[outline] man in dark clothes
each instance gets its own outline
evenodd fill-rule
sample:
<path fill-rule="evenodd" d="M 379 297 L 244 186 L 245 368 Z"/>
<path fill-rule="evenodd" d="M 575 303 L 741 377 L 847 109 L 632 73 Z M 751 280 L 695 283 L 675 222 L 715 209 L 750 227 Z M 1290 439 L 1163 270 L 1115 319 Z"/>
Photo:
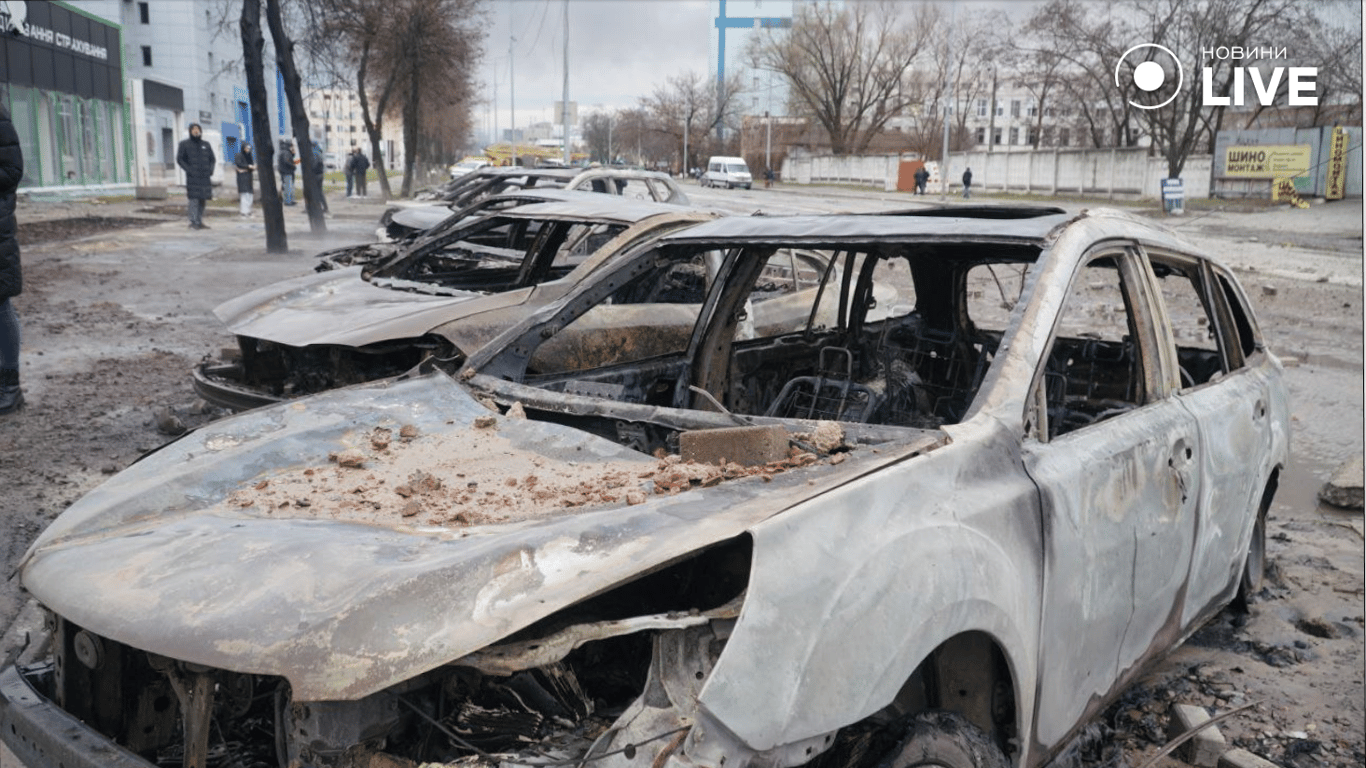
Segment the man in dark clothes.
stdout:
<path fill-rule="evenodd" d="M 965 199 L 971 197 L 971 184 L 973 175 L 969 166 L 965 171 L 962 177 L 963 191 L 963 196 Z"/>
<path fill-rule="evenodd" d="M 328 207 L 325 195 L 322 190 L 325 170 L 322 150 L 317 143 L 313 143 L 312 168 L 314 173 L 318 179 L 318 186 L 321 209 L 325 215 L 330 213 Z"/>
<path fill-rule="evenodd" d="M 926 192 L 926 186 L 930 175 L 924 164 L 914 173 L 915 187 L 915 193 L 923 196 Z"/>
<path fill-rule="evenodd" d="M 241 217 L 246 218 L 250 216 L 253 199 L 253 184 L 255 167 L 251 144 L 244 142 L 240 151 L 236 154 L 234 162 L 236 170 L 237 187 L 239 194 Z"/>
<path fill-rule="evenodd" d="M 211 176 L 217 161 L 216 156 L 210 144 L 202 139 L 202 130 L 198 123 L 191 123 L 189 127 L 189 138 L 180 142 L 177 154 L 177 164 L 186 173 L 186 189 L 190 227 L 194 229 L 205 229 L 202 219 L 207 200 L 212 198 L 212 187 Z"/>
<path fill-rule="evenodd" d="M 361 150 L 357 146 L 354 157 L 355 159 L 354 174 L 356 187 L 356 195 L 360 197 L 367 197 L 367 175 L 370 164 L 368 159 Z"/>
<path fill-rule="evenodd" d="M 294 192 L 295 159 L 292 144 L 286 139 L 279 142 L 279 153 L 277 159 L 277 170 L 280 175 L 283 204 L 289 206 L 295 205 Z"/>
<path fill-rule="evenodd" d="M 0 414 L 8 414 L 20 408 L 24 402 L 19 383 L 19 366 L 20 326 L 11 298 L 20 294 L 22 289 L 22 275 L 15 214 L 16 190 L 23 176 L 23 159 L 19 138 L 6 108 L 0 102 Z"/>

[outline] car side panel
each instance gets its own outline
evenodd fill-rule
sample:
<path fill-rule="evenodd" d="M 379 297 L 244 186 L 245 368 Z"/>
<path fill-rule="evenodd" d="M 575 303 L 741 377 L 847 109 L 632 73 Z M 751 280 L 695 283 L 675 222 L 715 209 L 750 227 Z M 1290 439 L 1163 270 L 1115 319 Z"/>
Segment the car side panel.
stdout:
<path fill-rule="evenodd" d="M 950 428 L 954 443 L 829 492 L 754 528 L 754 569 L 742 615 L 699 700 L 703 708 L 750 748 L 760 751 L 797 743 L 863 719 L 890 703 L 921 662 L 944 641 L 969 629 L 987 633 L 1000 645 L 1014 671 L 1021 731 L 1028 732 L 1034 690 L 1040 561 L 1037 494 L 1018 461 L 1018 442 L 1003 433 L 995 421 L 987 420 Z"/>

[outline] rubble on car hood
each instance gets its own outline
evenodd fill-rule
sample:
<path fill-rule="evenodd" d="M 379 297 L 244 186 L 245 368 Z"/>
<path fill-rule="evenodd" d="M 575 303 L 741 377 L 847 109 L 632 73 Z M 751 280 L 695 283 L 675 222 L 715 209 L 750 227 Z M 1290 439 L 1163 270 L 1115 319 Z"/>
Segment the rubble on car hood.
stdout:
<path fill-rule="evenodd" d="M 450 308 L 486 295 L 478 292 L 449 290 L 439 295 L 395 290 L 377 285 L 360 278 L 361 266 L 316 273 L 276 283 L 223 303 L 215 309 L 215 315 L 235 334 L 292 346 L 325 345 L 361 346 L 387 340 L 419 336 L 452 318 Z"/>
<path fill-rule="evenodd" d="M 31 547 L 21 567 L 24 584 L 39 601 L 71 622 L 128 645 L 181 660 L 241 672 L 287 677 L 297 700 L 357 699 L 476 651 L 562 608 L 739 534 L 758 522 L 849 479 L 943 443 L 943 433 L 908 429 L 906 442 L 836 455 L 843 460 L 795 461 L 787 472 L 739 473 L 706 486 L 681 473 L 689 493 L 659 492 L 634 501 L 622 498 L 632 485 L 659 478 L 659 460 L 567 426 L 495 415 L 448 375 L 436 373 L 397 382 L 359 386 L 240 414 L 191 433 L 120 473 L 66 510 Z M 558 494 L 520 511 L 499 511 L 496 505 L 459 510 L 458 496 L 507 493 L 512 478 L 525 488 L 527 476 L 505 468 L 528 467 L 564 486 L 585 481 L 615 491 L 569 504 Z M 497 483 L 470 479 L 476 465 L 458 469 L 478 435 Z M 444 487 L 458 497 L 436 517 L 404 511 Z M 394 456 L 453 454 L 450 464 L 404 464 Z M 359 503 L 380 498 L 387 487 L 394 492 L 381 509 Z"/>

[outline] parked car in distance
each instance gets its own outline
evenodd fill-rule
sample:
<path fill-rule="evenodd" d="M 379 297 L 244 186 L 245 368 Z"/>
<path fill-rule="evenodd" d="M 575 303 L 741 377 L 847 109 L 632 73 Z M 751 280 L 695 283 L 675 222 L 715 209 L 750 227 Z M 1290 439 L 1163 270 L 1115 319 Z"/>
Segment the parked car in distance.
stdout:
<path fill-rule="evenodd" d="M 489 196 L 522 190 L 555 188 L 576 191 L 595 192 L 686 207 L 690 202 L 685 192 L 668 174 L 644 170 L 601 167 L 582 169 L 557 167 L 549 168 L 489 167 L 465 174 L 439 190 L 434 196 L 444 202 L 440 204 L 421 201 L 387 210 L 381 219 L 381 230 L 388 239 L 400 240 L 421 232 L 445 218 L 447 210 L 457 210 Z"/>
<path fill-rule="evenodd" d="M 713 156 L 709 159 L 706 171 L 702 174 L 700 185 L 708 187 L 722 187 L 728 188 L 742 187 L 749 190 L 752 186 L 753 178 L 750 171 L 743 158 L 728 156 Z"/>
<path fill-rule="evenodd" d="M 492 166 L 491 162 L 486 159 L 474 157 L 467 157 L 449 167 L 450 178 L 453 180 L 468 173 L 487 167 Z"/>
<path fill-rule="evenodd" d="M 400 375 L 424 362 L 454 372 L 469 353 L 540 304 L 562 295 L 624 248 L 715 216 L 678 207 L 565 190 L 542 190 L 488 198 L 441 225 L 427 235 L 402 244 L 371 244 L 325 253 L 317 273 L 263 287 L 220 305 L 214 312 L 236 336 L 237 347 L 193 368 L 193 387 L 200 396 L 217 406 L 241 410 L 347 385 Z"/>
<path fill-rule="evenodd" d="M 1232 600 L 1256 594 L 1265 557 L 1265 518 L 1287 457 L 1289 410 L 1283 376 L 1231 271 L 1161 226 L 1103 209 L 1074 216 L 782 216 L 713 219 L 622 250 L 554 301 L 537 307 L 471 356 L 455 377 L 439 370 L 279 404 L 209 424 L 133 465 L 72 506 L 41 535 L 18 565 L 19 578 L 50 617 L 25 654 L 0 673 L 0 736 L 28 767 L 181 765 L 356 766 L 572 762 L 608 768 L 795 768 L 799 766 L 1041 767 L 1150 665 Z"/>

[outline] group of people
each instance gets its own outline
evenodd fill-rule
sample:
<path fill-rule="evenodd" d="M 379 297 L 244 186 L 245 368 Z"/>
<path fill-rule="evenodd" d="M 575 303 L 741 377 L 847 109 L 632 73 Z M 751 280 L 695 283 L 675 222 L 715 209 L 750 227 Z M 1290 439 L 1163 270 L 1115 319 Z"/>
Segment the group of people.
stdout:
<path fill-rule="evenodd" d="M 926 166 L 922 165 L 915 172 L 913 176 L 914 182 L 915 194 L 920 195 L 926 194 L 926 187 L 931 175 Z M 962 196 L 966 199 L 971 198 L 971 186 L 973 175 L 970 167 L 967 167 L 962 176 Z"/>
<path fill-rule="evenodd" d="M 193 229 L 204 229 L 203 214 L 208 200 L 212 198 L 212 185 L 211 178 L 217 159 L 212 146 L 203 138 L 201 125 L 192 122 L 189 127 L 189 136 L 179 144 L 176 162 L 186 175 L 186 189 L 189 226 Z M 252 144 L 244 142 L 234 158 L 239 205 L 239 213 L 242 218 L 250 218 L 254 197 L 254 174 L 256 167 Z M 276 169 L 280 176 L 281 195 L 284 205 L 295 206 L 294 181 L 298 164 L 291 141 L 283 138 L 279 144 Z M 366 178 L 371 163 L 358 147 L 353 147 L 344 167 L 348 197 L 367 195 Z M 320 179 L 325 170 L 322 149 L 316 143 L 313 147 L 313 169 Z M 324 214 L 329 210 L 324 195 L 321 199 Z"/>

